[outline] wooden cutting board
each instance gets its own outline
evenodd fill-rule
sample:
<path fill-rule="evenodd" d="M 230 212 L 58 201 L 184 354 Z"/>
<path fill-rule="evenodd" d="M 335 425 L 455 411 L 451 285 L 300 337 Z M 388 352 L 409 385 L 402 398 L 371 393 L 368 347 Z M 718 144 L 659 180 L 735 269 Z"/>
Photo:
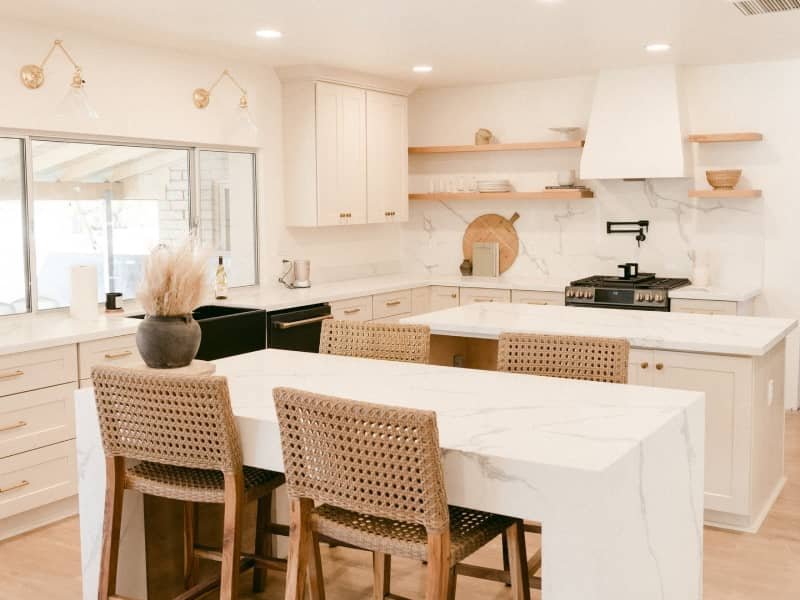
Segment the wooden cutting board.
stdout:
<path fill-rule="evenodd" d="M 481 215 L 469 224 L 464 234 L 462 245 L 464 257 L 472 261 L 473 244 L 477 242 L 497 242 L 499 246 L 499 272 L 503 273 L 511 267 L 518 256 L 519 248 L 519 241 L 517 233 L 513 224 L 521 216 L 515 212 L 510 219 L 494 214 Z"/>

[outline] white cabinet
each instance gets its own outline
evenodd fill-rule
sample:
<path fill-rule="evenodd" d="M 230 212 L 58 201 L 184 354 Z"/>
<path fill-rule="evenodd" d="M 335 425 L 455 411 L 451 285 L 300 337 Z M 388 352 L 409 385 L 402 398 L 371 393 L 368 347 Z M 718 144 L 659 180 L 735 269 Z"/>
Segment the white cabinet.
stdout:
<path fill-rule="evenodd" d="M 705 392 L 706 417 L 705 440 L 705 507 L 707 519 L 747 529 L 757 525 L 761 512 L 782 475 L 782 459 L 778 456 L 759 456 L 765 447 L 782 446 L 782 406 L 775 407 L 782 399 L 783 367 L 775 351 L 758 358 L 633 349 L 629 361 L 629 384 Z M 753 425 L 771 421 L 777 421 L 772 434 L 758 432 Z"/>
<path fill-rule="evenodd" d="M 407 98 L 393 94 L 370 91 L 366 91 L 367 148 L 367 218 L 369 223 L 403 222 L 408 220 L 408 105 Z"/>
<path fill-rule="evenodd" d="M 326 83 L 316 83 L 316 113 L 317 221 L 318 225 L 358 224 L 366 222 L 366 94 L 364 90 L 345 86 Z"/>
<path fill-rule="evenodd" d="M 78 347 L 79 367 L 79 375 L 81 380 L 90 379 L 92 367 L 99 365 L 124 366 L 140 362 L 142 360 L 137 347 L 135 334 L 127 335 L 80 343 Z"/>
<path fill-rule="evenodd" d="M 507 289 L 466 288 L 460 288 L 459 297 L 460 306 L 476 303 L 493 302 L 503 302 L 507 303 L 511 301 L 511 292 Z"/>
<path fill-rule="evenodd" d="M 411 303 L 413 315 L 417 315 L 431 312 L 431 289 L 428 285 L 423 287 L 419 287 L 412 290 L 412 298 Z"/>
<path fill-rule="evenodd" d="M 357 86 L 319 81 L 293 81 L 283 84 L 283 130 L 286 225 L 307 227 L 407 221 L 408 215 L 407 100 L 405 96 L 366 90 Z"/>
<path fill-rule="evenodd" d="M 715 315 L 737 315 L 744 316 L 753 315 L 753 301 L 739 302 L 731 301 L 709 300 L 683 299 L 672 299 L 670 302 L 670 311 L 674 312 Z"/>
<path fill-rule="evenodd" d="M 564 305 L 564 292 L 537 291 L 531 290 L 512 290 L 511 295 L 511 299 L 512 303 L 519 303 L 535 305 Z"/>
<path fill-rule="evenodd" d="M 431 286 L 430 291 L 430 303 L 429 307 L 431 312 L 442 310 L 459 306 L 459 288 L 448 286 Z"/>
<path fill-rule="evenodd" d="M 373 296 L 373 318 L 376 320 L 381 320 L 385 322 L 394 322 L 385 320 L 399 315 L 410 316 L 412 309 L 412 297 L 411 290 L 401 290 L 401 291 L 379 294 Z"/>
<path fill-rule="evenodd" d="M 332 302 L 330 303 L 332 316 L 337 320 L 360 321 L 369 321 L 373 319 L 373 301 L 371 296 L 366 296 Z"/>

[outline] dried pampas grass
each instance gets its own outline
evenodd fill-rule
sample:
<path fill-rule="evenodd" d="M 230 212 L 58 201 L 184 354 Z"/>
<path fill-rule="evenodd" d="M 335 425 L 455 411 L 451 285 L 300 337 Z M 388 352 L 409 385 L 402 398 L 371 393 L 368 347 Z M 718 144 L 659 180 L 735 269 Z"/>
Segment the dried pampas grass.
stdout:
<path fill-rule="evenodd" d="M 162 244 L 153 249 L 145 264 L 143 277 L 137 293 L 137 298 L 148 316 L 177 316 L 189 314 L 201 303 L 208 289 L 207 276 L 208 256 L 197 248 L 193 238 L 189 238 L 179 246 L 173 248 Z"/>

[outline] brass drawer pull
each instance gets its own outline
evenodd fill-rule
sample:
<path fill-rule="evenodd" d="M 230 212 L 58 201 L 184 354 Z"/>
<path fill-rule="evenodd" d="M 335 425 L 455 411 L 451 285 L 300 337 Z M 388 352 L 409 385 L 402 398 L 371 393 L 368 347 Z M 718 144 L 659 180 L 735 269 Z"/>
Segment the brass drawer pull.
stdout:
<path fill-rule="evenodd" d="M 642 362 L 640 366 L 641 366 L 642 369 L 647 369 L 649 367 L 649 363 L 647 362 Z"/>
<path fill-rule="evenodd" d="M 527 304 L 532 305 L 548 305 L 548 302 L 546 301 L 528 301 Z"/>
<path fill-rule="evenodd" d="M 664 366 L 662 363 L 658 363 L 655 365 L 657 370 L 663 370 Z"/>
<path fill-rule="evenodd" d="M 116 352 L 117 353 L 111 352 L 107 353 L 104 355 L 106 359 L 112 360 L 126 357 L 130 356 L 134 353 L 128 349 L 124 351 Z"/>
<path fill-rule="evenodd" d="M 449 296 L 454 299 L 458 297 L 457 293 L 453 293 Z"/>
<path fill-rule="evenodd" d="M 4 432 L 13 430 L 21 428 L 27 426 L 27 422 L 23 421 L 18 421 L 17 423 L 9 425 L 4 426 L 0 426 L 0 432 Z"/>
<path fill-rule="evenodd" d="M 474 302 L 492 302 L 495 300 L 491 298 L 476 298 L 475 297 Z"/>
<path fill-rule="evenodd" d="M 16 371 L 8 373 L 2 374 L 0 374 L 0 380 L 6 380 L 16 378 L 24 375 L 24 371 L 20 370 L 16 370 Z"/>
<path fill-rule="evenodd" d="M 2 494 L 8 492 L 28 486 L 30 482 L 24 480 L 7 488 L 0 488 L 0 494 Z"/>
<path fill-rule="evenodd" d="M 387 301 L 385 304 L 387 307 L 400 305 L 403 302 L 400 300 L 393 300 L 391 301 Z"/>
<path fill-rule="evenodd" d="M 353 308 L 351 309 L 347 309 L 343 311 L 345 315 L 346 314 L 354 314 L 359 312 L 362 310 L 359 308 Z"/>

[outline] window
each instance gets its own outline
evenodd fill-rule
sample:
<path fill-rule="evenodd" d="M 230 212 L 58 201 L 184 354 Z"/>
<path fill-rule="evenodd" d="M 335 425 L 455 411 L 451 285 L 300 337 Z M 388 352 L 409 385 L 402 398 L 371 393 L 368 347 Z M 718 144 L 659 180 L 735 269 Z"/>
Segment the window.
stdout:
<path fill-rule="evenodd" d="M 24 209 L 24 185 L 22 153 L 23 143 L 22 139 L 0 138 L 0 265 L 0 316 L 28 311 L 26 265 L 24 235 L 25 228 Z"/>
<path fill-rule="evenodd" d="M 0 133 L 0 315 L 69 306 L 71 269 L 77 265 L 94 265 L 97 271 L 99 303 L 109 291 L 121 292 L 124 298 L 134 298 L 145 260 L 155 245 L 181 243 L 194 228 L 202 245 L 210 250 L 210 274 L 215 270 L 218 256 L 224 256 L 230 288 L 257 284 L 256 157 L 252 152 L 138 143 L 45 139 L 32 136 L 3 137 Z"/>
<path fill-rule="evenodd" d="M 198 232 L 203 245 L 213 251 L 215 257 L 222 256 L 228 273 L 229 286 L 255 285 L 257 278 L 256 251 L 256 228 L 255 158 L 253 154 L 245 153 L 199 150 L 199 205 Z"/>

